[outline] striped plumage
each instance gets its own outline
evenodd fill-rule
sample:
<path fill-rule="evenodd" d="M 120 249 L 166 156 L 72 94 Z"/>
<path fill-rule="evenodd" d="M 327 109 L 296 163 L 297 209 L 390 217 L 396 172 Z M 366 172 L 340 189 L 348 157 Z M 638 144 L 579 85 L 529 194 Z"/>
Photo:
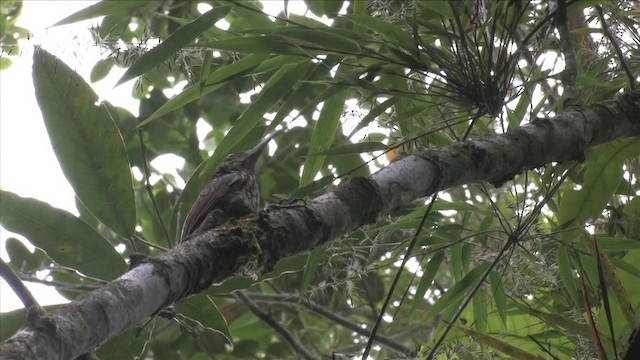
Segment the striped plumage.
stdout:
<path fill-rule="evenodd" d="M 272 137 L 268 137 L 252 149 L 236 154 L 231 154 L 220 164 L 208 185 L 202 190 L 186 217 L 182 229 L 181 242 L 194 235 L 221 225 L 230 219 L 242 217 L 258 211 L 260 204 L 260 197 L 256 175 L 255 166 L 260 155 Z"/>

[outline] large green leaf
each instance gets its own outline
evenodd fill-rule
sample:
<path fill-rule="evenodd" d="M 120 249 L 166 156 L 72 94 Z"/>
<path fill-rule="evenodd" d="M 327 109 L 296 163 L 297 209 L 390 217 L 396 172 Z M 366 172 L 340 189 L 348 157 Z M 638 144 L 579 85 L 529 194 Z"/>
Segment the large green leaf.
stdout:
<path fill-rule="evenodd" d="M 122 137 L 105 106 L 96 106 L 98 97 L 84 80 L 61 61 L 41 48 L 34 53 L 33 77 L 37 100 L 55 153 L 66 177 L 73 187 L 79 199 L 102 223 L 115 232 L 125 237 L 133 234 L 136 220 L 135 205 L 130 167 Z"/>
<path fill-rule="evenodd" d="M 33 199 L 20 197 L 12 192 L 0 191 L 0 222 L 7 230 L 24 235 L 35 246 L 45 251 L 50 258 L 60 265 L 74 269 L 89 276 L 107 280 L 111 280 L 122 274 L 126 269 L 126 264 L 122 258 L 109 243 L 87 224 L 66 211 L 55 208 L 43 202 Z"/>
<path fill-rule="evenodd" d="M 219 7 L 215 7 L 188 24 L 182 26 L 176 30 L 164 41 L 136 60 L 119 80 L 116 85 L 121 84 L 152 69 L 164 61 L 182 48 L 190 43 L 218 21 L 226 16 L 232 8 L 229 6 L 223 6 Z"/>

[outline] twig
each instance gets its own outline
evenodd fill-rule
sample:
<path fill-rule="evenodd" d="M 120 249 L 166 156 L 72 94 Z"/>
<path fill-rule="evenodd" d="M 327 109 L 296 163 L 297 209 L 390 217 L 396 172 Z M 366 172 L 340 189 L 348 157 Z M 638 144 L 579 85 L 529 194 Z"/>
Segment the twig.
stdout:
<path fill-rule="evenodd" d="M 257 317 L 269 326 L 271 327 L 278 333 L 288 342 L 295 352 L 305 359 L 313 360 L 318 358 L 311 354 L 298 341 L 291 332 L 276 321 L 268 314 L 260 309 L 255 302 L 254 302 L 245 294 L 239 291 L 234 292 L 235 297 L 240 301 Z"/>
<path fill-rule="evenodd" d="M 602 7 L 600 5 L 596 5 L 595 7 L 604 33 L 611 43 L 619 59 L 621 66 L 629 79 L 629 85 L 631 90 L 635 90 L 636 86 L 634 77 L 627 64 L 625 60 L 622 52 L 616 40 L 611 32 L 610 32 L 605 19 L 604 16 Z"/>
<path fill-rule="evenodd" d="M 363 360 L 367 359 L 373 344 L 373 340 L 381 323 L 394 291 L 400 279 L 401 274 L 405 267 L 408 261 L 411 257 L 411 253 L 415 245 L 425 223 L 427 217 L 430 213 L 438 194 L 437 191 L 433 196 L 426 210 L 416 231 L 407 248 L 406 253 L 396 273 L 396 275 L 391 285 L 378 317 L 373 327 L 362 356 Z"/>
<path fill-rule="evenodd" d="M 150 173 L 147 162 L 146 153 L 146 147 L 143 141 L 142 129 L 138 129 L 138 133 L 141 150 L 142 163 L 145 180 L 145 189 L 149 196 L 153 206 L 161 228 L 169 246 L 170 247 L 174 246 L 173 245 L 166 226 L 163 220 L 153 193 L 153 189 L 150 183 Z"/>
<path fill-rule="evenodd" d="M 40 279 L 33 275 L 25 274 L 19 274 L 19 278 L 23 281 L 42 284 L 55 287 L 57 289 L 61 289 L 66 291 L 87 292 L 95 290 L 101 287 L 103 284 L 95 284 L 79 285 L 51 280 L 46 280 Z"/>
<path fill-rule="evenodd" d="M 38 309 L 42 308 L 29 290 L 24 284 L 18 276 L 9 266 L 4 260 L 0 259 L 0 275 L 9 285 L 14 292 L 19 298 L 27 310 L 33 308 Z"/>
<path fill-rule="evenodd" d="M 568 103 L 575 103 L 578 99 L 578 93 L 575 84 L 577 73 L 577 64 L 573 39 L 567 24 L 568 20 L 567 11 L 567 5 L 565 0 L 557 0 L 557 9 L 555 19 L 555 24 L 559 34 L 560 46 L 565 62 L 565 67 L 561 75 L 562 80 L 565 88 L 565 92 Z"/>
<path fill-rule="evenodd" d="M 405 346 L 401 343 L 391 338 L 377 334 L 373 336 L 370 330 L 363 328 L 359 325 L 354 323 L 347 319 L 325 308 L 306 301 L 301 301 L 297 295 L 291 294 L 275 294 L 253 293 L 246 293 L 252 300 L 262 302 L 270 302 L 285 303 L 297 306 L 302 306 L 302 308 L 327 319 L 352 331 L 362 336 L 373 337 L 377 344 L 382 345 L 401 353 L 407 354 L 414 350 Z M 234 296 L 227 294 L 217 294 L 216 297 L 229 298 Z"/>

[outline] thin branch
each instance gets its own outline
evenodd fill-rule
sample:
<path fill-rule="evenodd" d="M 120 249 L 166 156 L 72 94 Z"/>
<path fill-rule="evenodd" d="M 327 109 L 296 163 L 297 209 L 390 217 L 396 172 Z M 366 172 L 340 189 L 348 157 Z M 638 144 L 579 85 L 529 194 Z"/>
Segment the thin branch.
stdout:
<path fill-rule="evenodd" d="M 577 64 L 573 39 L 567 24 L 568 20 L 567 11 L 567 4 L 565 0 L 558 0 L 555 20 L 555 24 L 559 34 L 560 48 L 564 57 L 565 67 L 561 75 L 567 100 L 570 103 L 575 103 L 578 99 L 578 92 L 575 85 L 577 74 Z"/>
<path fill-rule="evenodd" d="M 104 285 L 98 283 L 94 284 L 80 285 L 63 282 L 52 280 L 45 280 L 37 278 L 35 275 L 27 274 L 22 273 L 17 276 L 23 281 L 42 284 L 56 288 L 58 290 L 71 291 L 82 292 L 86 292 L 93 291 L 99 288 Z"/>
<path fill-rule="evenodd" d="M 163 220 L 153 193 L 153 189 L 150 183 L 150 173 L 147 162 L 146 153 L 146 147 L 143 141 L 142 129 L 138 129 L 138 134 L 140 143 L 143 168 L 145 179 L 145 190 L 147 191 L 154 208 L 157 217 L 161 228 L 165 237 L 169 247 L 172 247 L 173 245 L 166 226 Z"/>
<path fill-rule="evenodd" d="M 21 280 L 18 276 L 9 266 L 4 260 L 0 259 L 0 275 L 9 285 L 14 292 L 19 298 L 23 304 L 26 309 L 36 308 L 37 310 L 42 308 L 29 290 Z"/>
<path fill-rule="evenodd" d="M 406 253 L 391 285 L 387 296 L 379 313 L 379 315 L 372 329 L 371 335 L 368 340 L 362 356 L 362 360 L 366 360 L 367 359 L 373 344 L 373 339 L 381 323 L 394 291 L 400 279 L 402 271 L 403 271 L 408 261 L 411 257 L 411 253 L 426 221 L 427 216 L 429 215 L 437 197 L 437 191 L 433 196 L 422 218 L 420 223 L 415 232 L 414 236 L 411 240 L 407 248 Z"/>
<path fill-rule="evenodd" d="M 373 337 L 377 344 L 385 346 L 393 350 L 403 354 L 409 354 L 414 350 L 393 339 L 379 334 L 373 335 L 370 330 L 366 329 L 339 315 L 335 312 L 318 305 L 304 301 L 300 301 L 298 296 L 293 294 L 275 294 L 253 293 L 246 293 L 253 301 L 285 303 L 297 306 L 301 306 L 305 309 L 317 315 L 327 319 L 334 323 L 344 327 L 362 336 Z M 217 294 L 217 297 L 226 298 L 230 298 L 234 295 L 224 294 Z"/>
<path fill-rule="evenodd" d="M 636 89 L 636 81 L 625 60 L 622 52 L 619 46 L 617 41 L 613 35 L 610 31 L 605 20 L 602 7 L 600 5 L 596 5 L 595 7 L 604 33 L 611 43 L 619 59 L 621 66 L 629 79 L 629 85 L 632 91 Z"/>
<path fill-rule="evenodd" d="M 276 321 L 267 313 L 265 312 L 243 292 L 238 291 L 234 293 L 235 297 L 240 301 L 257 317 L 277 332 L 288 342 L 295 352 L 299 354 L 302 358 L 312 360 L 317 359 L 317 357 L 308 352 L 308 350 L 301 344 L 298 341 L 291 332 Z"/>

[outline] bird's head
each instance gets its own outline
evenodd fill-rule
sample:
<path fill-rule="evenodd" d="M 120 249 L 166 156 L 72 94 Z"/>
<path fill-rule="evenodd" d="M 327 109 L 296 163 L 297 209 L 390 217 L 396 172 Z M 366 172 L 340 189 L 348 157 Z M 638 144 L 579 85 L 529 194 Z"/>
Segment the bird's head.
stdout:
<path fill-rule="evenodd" d="M 242 170 L 250 172 L 255 172 L 255 167 L 260 156 L 266 147 L 269 141 L 276 135 L 274 133 L 263 140 L 253 148 L 245 151 L 231 154 L 228 155 L 220 165 L 218 169 L 223 171 L 227 170 Z"/>

